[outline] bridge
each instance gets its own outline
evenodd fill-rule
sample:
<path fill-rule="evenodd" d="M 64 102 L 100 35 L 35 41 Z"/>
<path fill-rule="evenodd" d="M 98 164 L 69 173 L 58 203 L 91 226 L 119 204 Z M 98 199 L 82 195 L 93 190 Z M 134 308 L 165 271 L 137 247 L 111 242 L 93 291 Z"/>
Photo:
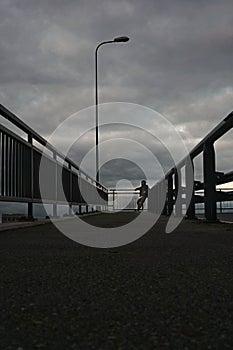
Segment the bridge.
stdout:
<path fill-rule="evenodd" d="M 82 214 L 84 206 L 86 212 L 96 210 L 108 210 L 108 198 L 111 194 L 114 198 L 117 193 L 115 189 L 110 190 L 93 179 L 87 174 L 73 161 L 57 150 L 41 136 L 5 107 L 0 104 L 0 115 L 26 135 L 26 139 L 21 137 L 4 126 L 0 125 L 1 166 L 0 189 L 0 201 L 28 203 L 28 218 L 33 218 L 33 203 L 49 203 L 53 205 L 53 216 L 57 217 L 57 205 L 68 203 L 70 215 L 74 206 L 78 206 L 78 212 Z M 191 151 L 187 158 L 183 159 L 165 174 L 164 178 L 160 179 L 151 190 L 148 205 L 148 209 L 153 212 L 160 212 L 163 205 L 163 215 L 180 215 L 184 206 L 188 218 L 192 219 L 196 217 L 196 203 L 204 203 L 204 214 L 207 221 L 217 221 L 217 203 L 233 200 L 233 192 L 216 190 L 216 186 L 233 181 L 233 171 L 226 173 L 216 170 L 214 144 L 233 127 L 233 112 L 231 112 Z M 194 170 L 194 159 L 201 154 L 203 158 L 203 182 L 197 181 L 193 178 Z M 51 175 L 46 177 L 45 197 L 41 199 L 40 182 L 40 164 L 43 157 L 44 167 Z M 182 170 L 185 176 L 185 185 L 182 184 L 181 177 Z M 42 150 L 48 151 L 44 157 Z M 188 192 L 192 191 L 191 198 Z"/>
<path fill-rule="evenodd" d="M 214 143 L 233 127 L 233 114 L 231 113 L 190 152 L 191 163 L 184 159 L 167 173 L 151 190 L 148 203 L 148 215 L 155 214 L 161 210 L 163 214 L 145 235 L 131 244 L 115 248 L 97 249 L 81 245 L 67 238 L 49 221 L 26 223 L 20 223 L 0 232 L 1 286 L 0 341 L 1 349 L 190 349 L 229 349 L 233 347 L 232 332 L 232 301 L 233 285 L 231 268 L 233 240 L 233 225 L 217 221 L 217 202 L 232 200 L 232 193 L 216 190 L 217 185 L 233 181 L 233 172 L 216 172 Z M 27 203 L 28 217 L 33 219 L 33 204 L 42 203 L 39 182 L 39 167 L 43 147 L 48 147 L 47 164 L 54 173 L 55 181 L 51 181 L 46 202 L 53 205 L 53 217 L 57 217 L 57 206 L 68 201 L 70 215 L 75 205 L 79 210 L 78 214 L 85 212 L 92 215 L 81 216 L 83 221 L 95 227 L 113 228 L 123 226 L 139 217 L 141 213 L 130 211 L 110 212 L 108 198 L 112 192 L 86 174 L 71 159 L 67 158 L 5 107 L 0 106 L 0 115 L 26 134 L 26 138 L 21 137 L 6 127 L 0 125 L 1 165 L 1 201 Z M 192 189 L 191 198 L 186 217 L 172 234 L 164 234 L 170 215 L 178 216 L 187 203 L 185 195 L 188 187 Z M 187 175 L 194 166 L 193 161 L 198 154 L 203 154 L 203 182 L 198 182 Z M 196 220 L 198 203 L 203 203 L 205 220 Z M 187 173 L 185 186 L 180 180 L 180 172 Z M 60 192 L 57 181 L 62 178 L 64 193 Z M 162 208 L 157 204 L 165 197 Z"/>

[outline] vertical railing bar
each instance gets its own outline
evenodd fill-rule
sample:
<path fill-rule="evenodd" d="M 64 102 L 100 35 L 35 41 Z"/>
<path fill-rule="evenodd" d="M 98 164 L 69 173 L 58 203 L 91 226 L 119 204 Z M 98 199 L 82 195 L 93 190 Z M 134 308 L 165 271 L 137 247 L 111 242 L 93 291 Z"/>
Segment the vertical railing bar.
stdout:
<path fill-rule="evenodd" d="M 13 183 L 13 194 L 16 198 L 17 194 L 16 196 L 16 164 L 17 166 L 16 161 L 16 141 L 14 138 L 13 149 L 13 165 L 14 163 L 13 168 L 13 180 L 14 178 Z"/>
<path fill-rule="evenodd" d="M 28 174 L 27 174 L 29 179 L 27 189 L 27 195 L 28 199 L 30 197 L 32 201 L 28 203 L 28 217 L 34 218 L 33 217 L 33 145 L 32 138 L 31 134 L 28 134 L 28 142 L 30 146 L 31 147 L 27 149 L 27 156 L 28 170 Z"/>
<path fill-rule="evenodd" d="M 25 184 L 25 192 L 24 196 L 27 197 L 28 197 L 28 191 L 30 178 L 29 177 L 30 167 L 29 169 L 28 153 L 29 155 L 28 151 L 28 147 L 25 147 L 24 145 L 24 151 L 25 157 L 24 155 L 25 160 L 25 164 L 24 169 L 25 173 L 23 177 L 23 181 Z"/>
<path fill-rule="evenodd" d="M 53 204 L 53 216 L 56 217 L 57 215 L 57 200 L 58 192 L 57 187 L 58 173 L 57 175 L 58 169 L 58 164 L 57 166 L 58 159 L 57 161 L 57 156 L 56 152 L 53 152 L 53 158 L 55 161 L 55 180 L 54 178 L 55 182 L 55 202 Z"/>
<path fill-rule="evenodd" d="M 0 193 L 2 196 L 2 135 L 3 137 L 1 130 L 0 133 L 0 153 L 1 157 L 0 162 Z"/>
<path fill-rule="evenodd" d="M 6 141 L 5 158 L 5 180 L 6 178 L 5 185 L 5 193 L 7 197 L 9 194 L 9 168 L 8 170 L 9 164 L 9 153 L 8 155 L 9 147 L 8 142 L 9 138 L 7 134 L 6 137 Z"/>
<path fill-rule="evenodd" d="M 21 184 L 21 197 L 24 197 L 24 187 L 23 176 L 24 168 L 23 170 L 24 166 L 23 151 L 23 146 L 21 143 L 20 152 L 20 157 L 21 161 L 20 162 L 21 174 L 20 178 Z"/>
<path fill-rule="evenodd" d="M 22 167 L 22 174 L 23 190 L 23 197 L 27 197 L 27 189 L 28 179 L 27 174 L 28 176 L 28 171 L 27 154 L 27 146 L 26 148 L 23 144 L 22 149 L 22 154 L 23 158 Z"/>
<path fill-rule="evenodd" d="M 14 140 L 15 139 L 11 138 L 11 196 L 14 196 Z"/>
<path fill-rule="evenodd" d="M 5 193 L 5 157 L 6 159 L 5 150 L 5 144 L 6 136 L 3 132 L 3 137 L 2 152 L 2 194 L 4 197 Z"/>
<path fill-rule="evenodd" d="M 8 192 L 9 196 L 12 196 L 12 139 L 13 138 L 9 137 L 9 194 Z"/>
<path fill-rule="evenodd" d="M 19 143 L 20 142 L 16 141 L 16 196 L 19 197 Z"/>
<path fill-rule="evenodd" d="M 30 185 L 31 189 L 30 187 L 31 194 L 30 196 L 33 202 L 34 194 L 34 180 L 33 176 L 34 170 L 34 155 L 33 144 L 33 140 L 31 136 L 31 134 L 28 140 L 31 145 L 30 158 L 30 172 L 31 180 Z"/>
<path fill-rule="evenodd" d="M 23 144 L 19 143 L 19 189 L 20 193 L 19 196 L 22 197 L 23 197 L 22 182 L 22 145 Z"/>
<path fill-rule="evenodd" d="M 21 196 L 20 195 L 20 160 L 19 149 L 20 145 L 18 141 L 17 143 L 17 197 Z"/>
<path fill-rule="evenodd" d="M 72 213 L 72 207 L 73 197 L 72 182 L 72 172 L 71 165 L 72 164 L 68 163 L 69 173 L 69 180 L 70 184 L 69 189 L 69 215 L 73 214 Z"/>
<path fill-rule="evenodd" d="M 31 171 L 30 166 L 30 157 L 29 159 L 30 153 L 30 148 L 26 147 L 25 149 L 26 153 L 26 157 L 27 169 L 26 175 L 28 182 L 27 180 L 26 193 L 26 197 L 29 198 L 31 193 L 30 188 L 30 175 Z"/>
<path fill-rule="evenodd" d="M 30 188 L 31 187 L 30 184 L 30 175 L 31 171 L 30 166 L 30 160 L 29 155 L 30 157 L 30 150 L 31 152 L 30 148 L 26 147 L 25 152 L 26 150 L 26 157 L 27 169 L 27 173 L 26 171 L 27 175 L 26 175 L 28 182 L 27 180 L 26 193 L 26 197 L 29 198 L 31 193 Z"/>
<path fill-rule="evenodd" d="M 22 193 L 22 197 L 26 196 L 25 195 L 25 190 L 24 192 L 25 187 L 24 183 L 23 179 L 24 180 L 23 176 L 24 172 L 24 147 L 22 143 L 21 145 L 21 183 Z"/>

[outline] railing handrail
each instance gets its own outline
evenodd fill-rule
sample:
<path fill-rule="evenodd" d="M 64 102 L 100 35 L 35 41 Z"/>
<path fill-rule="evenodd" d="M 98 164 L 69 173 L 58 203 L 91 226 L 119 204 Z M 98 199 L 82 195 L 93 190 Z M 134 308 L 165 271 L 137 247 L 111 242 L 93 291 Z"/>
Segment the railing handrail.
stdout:
<path fill-rule="evenodd" d="M 119 189 L 112 188 L 108 190 L 111 191 L 123 191 L 136 192 L 134 191 L 138 192 L 140 190 L 136 190 L 132 188 L 128 189 L 119 188 Z"/>
<path fill-rule="evenodd" d="M 192 159 L 194 158 L 202 152 L 205 144 L 214 142 L 222 136 L 229 130 L 233 127 L 233 111 L 231 111 L 223 120 L 206 135 L 189 153 L 190 158 Z M 169 175 L 174 174 L 174 172 L 176 168 L 180 168 L 186 163 L 187 157 L 186 155 L 175 167 L 173 167 L 166 173 L 165 177 L 166 179 Z"/>

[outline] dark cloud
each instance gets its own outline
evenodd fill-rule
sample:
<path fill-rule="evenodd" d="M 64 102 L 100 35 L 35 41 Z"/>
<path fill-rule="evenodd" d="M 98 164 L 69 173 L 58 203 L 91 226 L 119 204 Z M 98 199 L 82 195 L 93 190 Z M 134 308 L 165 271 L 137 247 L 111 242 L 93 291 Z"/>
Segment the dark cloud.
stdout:
<path fill-rule="evenodd" d="M 139 180 L 142 179 L 146 179 L 146 176 L 143 170 L 139 168 L 139 166 L 128 160 L 122 159 L 114 159 L 104 164 L 104 165 L 100 170 L 101 181 L 104 185 L 108 187 L 115 188 L 117 185 L 118 181 L 125 179 L 131 182 L 133 187 L 139 186 Z"/>
<path fill-rule="evenodd" d="M 71 114 L 94 103 L 94 51 L 97 44 L 102 41 L 111 39 L 119 35 L 128 35 L 131 39 L 128 43 L 103 46 L 99 53 L 99 92 L 100 102 L 120 101 L 131 102 L 144 105 L 163 113 L 177 128 L 182 134 L 188 147 L 191 148 L 232 109 L 233 33 L 232 24 L 233 4 L 231 0 L 196 1 L 176 0 L 155 1 L 151 0 L 118 1 L 108 0 L 87 1 L 81 0 L 44 0 L 40 1 L 22 0 L 2 0 L 0 6 L 0 67 L 1 71 L 0 92 L 1 103 L 13 111 L 44 136 L 48 137 L 57 125 Z M 87 148 L 85 143 L 77 151 L 76 159 L 80 159 Z M 224 156 L 219 166 L 229 168 L 228 156 Z M 232 139 L 228 136 L 228 147 Z"/>

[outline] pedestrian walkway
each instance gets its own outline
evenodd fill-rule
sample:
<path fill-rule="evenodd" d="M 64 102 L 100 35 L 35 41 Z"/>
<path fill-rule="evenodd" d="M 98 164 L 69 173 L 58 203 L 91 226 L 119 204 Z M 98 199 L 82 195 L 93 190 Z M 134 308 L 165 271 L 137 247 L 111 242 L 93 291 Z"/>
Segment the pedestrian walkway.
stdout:
<path fill-rule="evenodd" d="M 233 253 L 233 224 L 209 224 L 198 221 L 184 221 L 172 234 L 165 234 L 166 218 L 162 217 L 146 235 L 131 244 L 117 248 L 99 249 L 83 246 L 70 240 L 62 234 L 50 223 L 38 226 L 0 232 L 0 300 L 1 304 L 0 323 L 0 348 L 9 350 L 22 349 L 47 349 L 51 350 L 76 349 L 201 349 L 233 349 L 232 331 L 233 315 L 233 277 L 232 273 Z M 82 218 L 90 224 L 109 228 L 122 225 L 134 219 L 137 213 L 125 213 L 103 214 Z"/>

